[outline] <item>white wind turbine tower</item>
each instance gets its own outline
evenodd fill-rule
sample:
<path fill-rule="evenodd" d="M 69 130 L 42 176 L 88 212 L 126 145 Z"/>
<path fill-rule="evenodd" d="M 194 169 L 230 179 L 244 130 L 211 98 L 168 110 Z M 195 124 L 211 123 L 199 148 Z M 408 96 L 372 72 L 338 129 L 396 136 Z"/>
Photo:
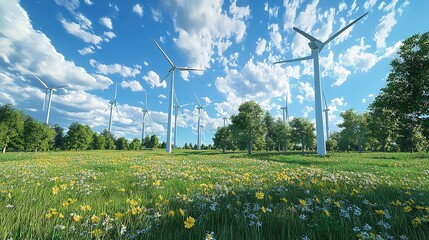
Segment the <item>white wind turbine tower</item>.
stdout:
<path fill-rule="evenodd" d="M 288 106 L 287 99 L 288 97 L 286 93 L 285 102 L 285 106 L 283 107 L 281 107 L 283 116 L 283 122 L 286 124 L 288 120 Z"/>
<path fill-rule="evenodd" d="M 328 113 L 330 110 L 328 107 L 325 95 L 323 91 L 322 92 L 323 96 L 325 105 L 325 109 L 322 110 L 325 112 L 325 117 L 326 133 L 326 140 L 330 139 L 329 138 L 329 130 L 328 117 Z"/>
<path fill-rule="evenodd" d="M 169 153 L 171 152 L 172 129 L 172 125 L 173 105 L 174 81 L 174 73 L 176 70 L 183 71 L 203 71 L 203 70 L 191 68 L 183 67 L 177 67 L 170 59 L 154 39 L 152 39 L 158 48 L 162 53 L 169 63 L 170 63 L 171 67 L 167 75 L 160 81 L 164 81 L 171 73 L 171 80 L 170 93 L 169 104 L 168 117 L 167 138 L 166 152 Z"/>
<path fill-rule="evenodd" d="M 224 122 L 224 126 L 226 126 L 227 120 L 229 118 L 226 117 L 224 117 L 222 118 Z"/>
<path fill-rule="evenodd" d="M 113 107 L 114 105 L 119 116 L 119 110 L 117 104 L 118 103 L 117 100 L 117 82 L 116 84 L 115 91 L 114 100 L 109 101 L 110 106 L 104 111 L 106 111 L 110 109 L 110 113 L 109 122 L 108 131 L 111 132 L 112 120 Z"/>
<path fill-rule="evenodd" d="M 45 98 L 43 104 L 43 112 L 45 109 L 46 101 L 48 101 L 48 104 L 46 118 L 46 122 L 45 120 L 46 125 L 49 125 L 50 110 L 51 108 L 52 98 L 53 92 L 58 90 L 59 89 L 66 88 L 71 86 L 70 84 L 62 85 L 64 86 L 53 87 L 49 88 L 40 78 L 33 74 L 34 77 L 42 84 L 46 91 Z"/>
<path fill-rule="evenodd" d="M 142 131 L 142 141 L 141 143 L 143 144 L 145 137 L 145 121 L 146 115 L 149 115 L 150 119 L 151 117 L 152 122 L 154 122 L 152 116 L 150 115 L 147 101 L 147 95 L 145 90 L 144 89 L 145 99 L 145 108 L 142 109 L 143 116 Z"/>
<path fill-rule="evenodd" d="M 326 148 L 324 136 L 321 96 L 321 87 L 319 71 L 319 53 L 323 48 L 326 45 L 344 31 L 362 18 L 368 14 L 367 12 L 352 22 L 330 37 L 324 42 L 321 41 L 299 29 L 293 26 L 293 29 L 305 37 L 310 41 L 308 44 L 311 49 L 312 54 L 309 56 L 288 60 L 279 61 L 274 63 L 275 64 L 313 59 L 314 67 L 314 77 L 315 99 L 315 108 L 316 122 L 317 144 L 317 153 L 320 155 L 326 155 Z"/>
<path fill-rule="evenodd" d="M 175 97 L 176 103 L 173 107 L 175 111 L 174 129 L 174 143 L 173 147 L 176 148 L 177 148 L 177 144 L 176 146 L 177 140 L 177 121 L 179 109 L 181 107 L 183 107 L 191 104 L 192 103 L 183 104 L 179 104 L 176 93 L 174 91 L 174 95 Z"/>
<path fill-rule="evenodd" d="M 198 104 L 196 108 L 197 108 L 198 112 L 198 117 L 197 134 L 197 149 L 200 150 L 201 148 L 201 129 L 200 131 L 201 123 L 201 110 L 208 105 L 209 104 L 207 104 L 203 106 L 200 102 L 195 92 L 193 92 L 195 97 L 197 100 Z"/>

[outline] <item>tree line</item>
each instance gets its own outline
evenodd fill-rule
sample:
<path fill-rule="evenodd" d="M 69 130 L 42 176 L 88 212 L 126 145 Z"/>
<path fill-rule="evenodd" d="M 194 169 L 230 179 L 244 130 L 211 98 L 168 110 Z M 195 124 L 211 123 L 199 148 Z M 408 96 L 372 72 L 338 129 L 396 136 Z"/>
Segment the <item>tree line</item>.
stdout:
<path fill-rule="evenodd" d="M 166 142 L 159 143 L 159 139 L 156 135 L 146 136 L 142 143 L 140 139 L 135 138 L 131 141 L 123 137 L 116 138 L 114 135 L 105 129 L 101 133 L 95 132 L 87 125 L 75 122 L 70 125 L 66 134 L 63 128 L 58 125 L 49 126 L 24 114 L 19 110 L 15 109 L 11 104 L 0 105 L 0 145 L 4 153 L 8 147 L 11 151 L 37 151 L 60 150 L 102 150 L 106 149 L 129 150 L 138 150 L 142 148 L 165 148 Z"/>
<path fill-rule="evenodd" d="M 390 64 L 392 69 L 386 80 L 386 85 L 375 98 L 368 108 L 367 112 L 359 113 L 351 109 L 339 113 L 344 122 L 337 125 L 340 130 L 331 134 L 330 138 L 326 142 L 327 151 L 337 150 L 344 151 L 401 151 L 406 152 L 427 151 L 429 139 L 429 32 L 422 34 L 416 34 L 404 40 L 398 52 L 398 56 Z M 241 104 L 238 110 L 238 114 L 231 117 L 231 124 L 218 129 L 213 139 L 214 147 L 224 150 L 247 149 L 249 155 L 254 150 L 287 150 L 289 145 L 294 149 L 315 149 L 314 125 L 304 118 L 295 118 L 287 124 L 283 123 L 280 119 L 275 120 L 268 112 L 264 114 L 259 105 L 252 101 Z"/>

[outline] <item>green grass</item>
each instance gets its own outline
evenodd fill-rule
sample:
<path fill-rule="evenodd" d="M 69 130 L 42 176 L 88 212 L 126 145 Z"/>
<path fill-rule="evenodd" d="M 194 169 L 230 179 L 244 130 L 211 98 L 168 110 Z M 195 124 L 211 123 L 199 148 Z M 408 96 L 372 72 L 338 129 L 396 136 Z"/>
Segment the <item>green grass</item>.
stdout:
<path fill-rule="evenodd" d="M 121 239 L 205 239 L 211 232 L 216 239 L 301 239 L 307 237 L 311 239 L 364 239 L 391 238 L 426 239 L 429 229 L 429 153 L 333 153 L 325 157 L 310 154 L 302 156 L 297 153 L 257 152 L 250 156 L 241 152 L 224 154 L 213 151 L 198 151 L 176 150 L 172 155 L 160 150 L 149 151 L 101 151 L 33 153 L 8 153 L 0 155 L 0 239 L 87 239 L 98 238 Z M 184 223 L 189 216 L 197 220 L 190 229 L 185 228 Z M 260 200 L 255 193 L 264 193 Z"/>

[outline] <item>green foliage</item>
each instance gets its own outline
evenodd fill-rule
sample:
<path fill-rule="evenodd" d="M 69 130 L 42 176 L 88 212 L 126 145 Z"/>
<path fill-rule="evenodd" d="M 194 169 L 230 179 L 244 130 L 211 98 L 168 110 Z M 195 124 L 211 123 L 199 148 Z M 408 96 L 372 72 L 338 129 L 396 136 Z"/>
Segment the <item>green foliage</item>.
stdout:
<path fill-rule="evenodd" d="M 0 120 L 1 124 L 0 128 L 5 130 L 0 136 L 0 143 L 4 152 L 8 146 L 16 150 L 22 150 L 23 148 L 22 140 L 22 136 L 24 129 L 24 121 L 25 115 L 20 111 L 14 109 L 13 105 L 10 104 L 0 105 Z"/>
<path fill-rule="evenodd" d="M 49 147 L 49 144 L 53 142 L 55 134 L 55 130 L 44 124 L 40 122 L 35 120 L 31 116 L 27 116 L 24 121 L 24 127 L 23 138 L 24 142 L 25 150 L 30 151 L 37 151 L 38 149 L 46 151 Z"/>
<path fill-rule="evenodd" d="M 265 134 L 265 127 L 263 119 L 263 115 L 264 113 L 260 105 L 253 101 L 249 101 L 241 104 L 238 109 L 239 113 L 231 117 L 232 123 L 231 130 L 233 138 L 237 142 L 239 146 L 247 145 L 248 154 L 251 154 L 253 145 L 263 141 Z"/>
<path fill-rule="evenodd" d="M 214 147 L 222 150 L 225 154 L 227 149 L 231 149 L 232 146 L 231 131 L 229 126 L 225 126 L 218 128 L 214 135 L 213 141 L 214 143 Z"/>
<path fill-rule="evenodd" d="M 121 138 L 116 139 L 115 144 L 117 150 L 128 150 L 129 146 L 128 140 L 124 137 L 119 137 Z"/>
<path fill-rule="evenodd" d="M 106 141 L 106 137 L 105 139 L 104 135 L 94 132 L 92 138 L 92 149 L 95 150 L 103 150 L 105 149 Z"/>
<path fill-rule="evenodd" d="M 339 140 L 338 145 L 340 149 L 344 151 L 353 150 L 357 150 L 362 153 L 364 147 L 369 143 L 368 127 L 367 122 L 368 114 L 361 114 L 357 112 L 352 109 L 349 109 L 339 114 L 343 119 L 342 123 L 337 126 L 341 128 L 339 135 Z"/>
<path fill-rule="evenodd" d="M 314 124 L 309 121 L 308 119 L 302 118 L 295 118 L 290 121 L 291 133 L 291 140 L 296 144 L 300 144 L 302 152 L 303 154 L 305 149 L 313 149 L 315 145 L 315 129 Z"/>
<path fill-rule="evenodd" d="M 139 150 L 141 146 L 140 139 L 136 138 L 135 137 L 129 145 L 129 149 L 132 150 Z"/>
<path fill-rule="evenodd" d="M 66 136 L 65 139 L 68 149 L 75 150 L 85 150 L 90 148 L 92 140 L 92 131 L 88 125 L 84 125 L 79 123 L 72 123 L 70 126 Z"/>
<path fill-rule="evenodd" d="M 106 129 L 104 129 L 101 134 L 105 139 L 105 149 L 110 150 L 116 149 L 115 148 L 115 138 L 113 134 Z"/>

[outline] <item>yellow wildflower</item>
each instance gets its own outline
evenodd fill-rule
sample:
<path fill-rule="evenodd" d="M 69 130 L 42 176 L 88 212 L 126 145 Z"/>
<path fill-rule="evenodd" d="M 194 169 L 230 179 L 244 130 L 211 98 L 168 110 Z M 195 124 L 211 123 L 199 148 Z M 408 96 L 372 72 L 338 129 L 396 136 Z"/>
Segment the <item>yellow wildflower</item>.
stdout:
<path fill-rule="evenodd" d="M 7 198 L 10 200 L 12 197 L 11 193 L 10 192 L 7 194 Z"/>
<path fill-rule="evenodd" d="M 323 210 L 323 214 L 324 214 L 329 217 L 331 216 L 330 212 L 328 210 L 324 209 Z"/>
<path fill-rule="evenodd" d="M 287 198 L 283 197 L 285 198 L 281 198 L 281 200 L 285 203 L 289 202 L 288 201 Z"/>
<path fill-rule="evenodd" d="M 73 214 L 72 219 L 74 222 L 79 222 L 82 218 L 83 217 L 77 214 Z"/>
<path fill-rule="evenodd" d="M 390 203 L 394 206 L 400 206 L 402 203 L 398 200 L 394 201 L 393 201 Z"/>
<path fill-rule="evenodd" d="M 299 201 L 302 207 L 305 208 L 306 206 L 306 201 L 302 199 L 299 199 Z"/>
<path fill-rule="evenodd" d="M 231 193 L 233 196 L 237 196 L 236 195 L 235 191 L 231 191 Z"/>
<path fill-rule="evenodd" d="M 52 188 L 52 195 L 54 195 L 54 196 L 58 194 L 59 190 L 60 189 L 56 186 L 55 186 L 53 187 Z"/>
<path fill-rule="evenodd" d="M 350 194 L 352 196 L 358 193 L 359 193 L 359 191 L 355 189 L 354 188 Z"/>
<path fill-rule="evenodd" d="M 386 213 L 382 210 L 375 210 L 375 213 L 379 215 L 384 216 L 385 214 Z"/>
<path fill-rule="evenodd" d="M 183 216 L 184 216 L 185 213 L 183 209 L 180 208 L 179 211 L 180 215 Z"/>
<path fill-rule="evenodd" d="M 123 192 L 127 191 L 124 189 L 126 188 L 122 188 L 117 191 Z"/>
<path fill-rule="evenodd" d="M 187 217 L 184 223 L 184 227 L 187 229 L 188 229 L 192 228 L 195 224 L 195 219 L 193 217 L 189 216 L 190 217 Z"/>
<path fill-rule="evenodd" d="M 266 213 L 266 209 L 263 205 L 261 208 L 262 213 L 266 214 L 264 213 Z"/>
<path fill-rule="evenodd" d="M 174 217 L 175 213 L 173 210 L 170 210 L 169 213 L 170 217 Z"/>
<path fill-rule="evenodd" d="M 403 211 L 406 213 L 410 212 L 412 209 L 412 207 L 408 206 L 407 206 L 403 208 Z"/>
<path fill-rule="evenodd" d="M 70 188 L 71 187 L 75 185 L 75 181 L 73 180 L 71 180 L 69 184 Z"/>
<path fill-rule="evenodd" d="M 45 213 L 45 219 L 49 219 L 53 216 L 52 215 L 51 213 L 47 213 L 46 215 Z"/>
<path fill-rule="evenodd" d="M 414 218 L 411 222 L 414 227 L 416 227 L 420 225 L 421 225 L 422 222 L 420 218 L 419 217 L 415 217 L 417 218 Z"/>
<path fill-rule="evenodd" d="M 63 190 L 66 190 L 67 186 L 67 184 L 63 184 L 61 186 L 60 184 L 60 188 Z"/>
<path fill-rule="evenodd" d="M 160 186 L 161 182 L 160 180 L 155 180 L 153 183 L 154 186 Z"/>
<path fill-rule="evenodd" d="M 63 219 L 64 217 L 65 216 L 61 213 L 59 213 L 58 216 L 58 218 Z"/>
<path fill-rule="evenodd" d="M 115 214 L 115 218 L 118 219 L 122 218 L 123 216 L 123 214 L 118 212 L 116 213 Z"/>
<path fill-rule="evenodd" d="M 255 197 L 258 199 L 263 199 L 264 197 L 264 193 L 262 192 L 256 192 Z"/>
<path fill-rule="evenodd" d="M 100 222 L 101 219 L 97 216 L 95 214 L 91 217 L 91 221 L 94 223 L 96 223 Z"/>
<path fill-rule="evenodd" d="M 69 206 L 69 202 L 67 201 L 65 202 L 64 202 L 61 204 L 65 207 Z"/>
<path fill-rule="evenodd" d="M 91 232 L 93 236 L 97 239 L 99 239 L 101 236 L 103 232 L 101 229 L 93 229 L 95 230 L 91 230 L 93 231 Z"/>

